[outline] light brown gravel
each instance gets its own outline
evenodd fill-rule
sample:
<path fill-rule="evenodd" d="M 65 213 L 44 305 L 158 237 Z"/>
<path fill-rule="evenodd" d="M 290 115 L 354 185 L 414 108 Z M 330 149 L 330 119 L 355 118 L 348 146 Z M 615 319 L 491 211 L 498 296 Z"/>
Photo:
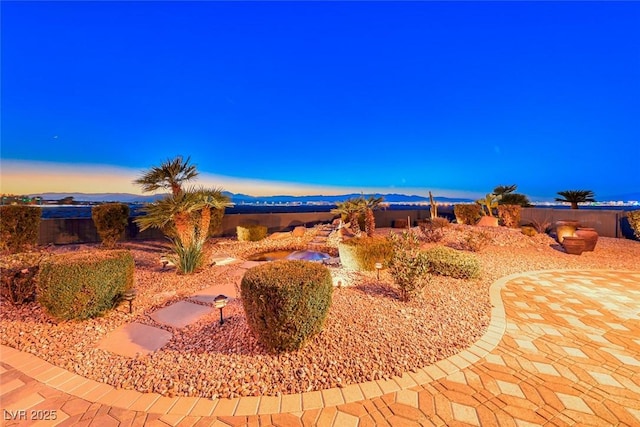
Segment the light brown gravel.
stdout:
<path fill-rule="evenodd" d="M 154 310 L 185 298 L 204 288 L 233 281 L 243 273 L 236 265 L 208 266 L 194 275 L 178 275 L 172 269 L 163 270 L 159 258 L 169 248 L 164 242 L 134 242 L 121 245 L 131 250 L 136 261 L 136 287 L 140 291 L 130 315 L 126 303 L 102 317 L 85 321 L 57 323 L 46 316 L 36 303 L 16 308 L 3 301 L 0 334 L 2 344 L 32 353 L 54 364 L 86 377 L 118 387 L 173 396 L 232 397 L 242 395 L 273 395 L 317 390 L 388 377 L 427 365 L 456 353 L 469 346 L 483 334 L 489 322 L 490 305 L 487 288 L 497 279 L 512 273 L 548 269 L 623 269 L 640 271 L 640 242 L 621 239 L 600 238 L 594 252 L 576 256 L 566 254 L 547 234 L 528 238 L 518 231 L 500 227 L 483 229 L 490 237 L 488 246 L 476 254 L 482 263 L 482 279 L 469 281 L 433 276 L 422 299 L 408 303 L 401 302 L 389 276 L 383 271 L 379 282 L 373 273 L 357 273 L 331 268 L 332 274 L 349 287 L 335 288 L 331 310 L 323 332 L 315 337 L 300 351 L 277 355 L 266 352 L 250 334 L 240 300 L 232 301 L 225 310 L 226 324 L 219 326 L 217 311 L 195 324 L 179 330 L 159 325 L 148 316 Z M 126 323 L 135 321 L 163 328 L 173 333 L 173 339 L 162 349 L 145 357 L 129 359 L 96 348 L 97 343 L 109 332 Z M 244 259 L 255 253 L 282 248 L 301 249 L 314 237 L 312 230 L 300 239 L 284 236 L 253 243 L 213 238 L 207 249 L 210 256 L 232 256 Z M 460 248 L 469 234 L 481 231 L 477 227 L 454 225 L 446 229 L 443 244 Z M 48 251 L 100 250 L 93 245 L 51 247 Z M 382 229 L 377 234 L 385 235 L 399 230 Z M 327 249 L 336 255 L 335 246 Z"/>

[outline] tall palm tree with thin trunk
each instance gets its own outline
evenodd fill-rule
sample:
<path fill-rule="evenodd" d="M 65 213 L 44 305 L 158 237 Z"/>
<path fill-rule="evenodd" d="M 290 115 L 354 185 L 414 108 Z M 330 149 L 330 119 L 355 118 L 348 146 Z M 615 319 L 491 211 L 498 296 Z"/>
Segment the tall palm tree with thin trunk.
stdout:
<path fill-rule="evenodd" d="M 594 195 L 593 191 L 589 190 L 568 190 L 556 193 L 563 197 L 561 198 L 556 198 L 555 201 L 570 203 L 571 205 L 571 209 L 578 209 L 578 204 L 581 203 L 591 202 L 595 202 Z"/>
<path fill-rule="evenodd" d="M 174 196 L 179 195 L 182 191 L 182 184 L 197 177 L 198 173 L 195 165 L 189 164 L 190 156 L 184 161 L 182 156 L 177 156 L 173 159 L 168 159 L 159 166 L 153 167 L 147 171 L 138 179 L 134 180 L 134 184 L 142 186 L 142 192 L 154 192 L 161 189 L 169 189 Z"/>

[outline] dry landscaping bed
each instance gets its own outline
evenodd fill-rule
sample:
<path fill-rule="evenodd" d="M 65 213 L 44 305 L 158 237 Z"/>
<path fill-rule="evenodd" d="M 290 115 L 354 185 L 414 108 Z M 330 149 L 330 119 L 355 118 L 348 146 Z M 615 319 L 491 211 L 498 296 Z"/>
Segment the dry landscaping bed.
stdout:
<path fill-rule="evenodd" d="M 549 269 L 620 269 L 640 271 L 640 242 L 622 239 L 600 238 L 595 250 L 579 256 L 567 255 L 547 234 L 528 237 L 515 230 L 499 227 L 485 229 L 492 242 L 477 255 L 483 266 L 481 279 L 467 281 L 435 276 L 431 278 L 423 298 L 409 303 L 400 302 L 391 278 L 383 271 L 379 281 L 374 273 L 355 273 L 331 266 L 332 274 L 348 286 L 335 289 L 331 310 L 323 332 L 314 338 L 300 351 L 278 355 L 265 352 L 248 330 L 240 300 L 232 300 L 225 310 L 226 324 L 219 326 L 217 310 L 196 324 L 180 329 L 159 325 L 148 316 L 155 310 L 184 299 L 205 288 L 236 281 L 244 272 L 238 265 L 210 265 L 194 275 L 177 275 L 173 269 L 164 269 L 158 259 L 169 247 L 163 242 L 133 242 L 121 244 L 132 251 L 136 262 L 136 284 L 139 294 L 130 315 L 126 303 L 99 318 L 78 322 L 54 322 L 34 303 L 15 308 L 3 300 L 0 334 L 2 344 L 32 353 L 54 364 L 86 377 L 118 387 L 173 396 L 229 397 L 243 395 L 273 395 L 317 390 L 398 375 L 406 371 L 425 366 L 459 352 L 481 337 L 489 323 L 490 306 L 488 288 L 496 279 L 512 273 Z M 95 347 L 107 333 L 129 322 L 138 322 L 166 329 L 174 335 L 171 341 L 155 353 L 134 359 L 118 356 Z M 244 260 L 254 253 L 283 248 L 304 248 L 314 235 L 311 229 L 305 237 L 280 236 L 253 243 L 220 238 L 211 240 L 207 249 L 209 257 L 230 256 Z M 476 227 L 453 225 L 446 230 L 442 244 L 459 247 Z M 46 251 L 99 250 L 96 245 L 49 247 Z M 398 230 L 382 229 L 377 234 L 384 235 Z"/>

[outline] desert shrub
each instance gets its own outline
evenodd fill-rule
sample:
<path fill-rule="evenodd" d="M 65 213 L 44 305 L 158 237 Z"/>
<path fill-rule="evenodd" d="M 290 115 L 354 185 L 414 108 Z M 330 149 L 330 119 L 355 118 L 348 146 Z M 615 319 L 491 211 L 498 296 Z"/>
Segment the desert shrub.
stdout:
<path fill-rule="evenodd" d="M 534 227 L 529 225 L 524 225 L 526 226 L 522 226 L 521 229 L 522 233 L 527 236 L 532 237 L 538 234 L 538 233 Z"/>
<path fill-rule="evenodd" d="M 519 226 L 521 217 L 521 206 L 516 204 L 503 204 L 497 206 L 498 216 L 503 225 L 510 228 L 516 228 Z"/>
<path fill-rule="evenodd" d="M 40 264 L 44 259 L 45 255 L 38 253 L 21 253 L 4 257 L 0 263 L 0 292 L 3 298 L 15 305 L 20 305 L 35 300 L 36 283 Z"/>
<path fill-rule="evenodd" d="M 240 225 L 236 227 L 237 233 L 237 237 L 239 241 L 258 241 L 264 239 L 267 235 L 268 230 L 266 226 L 251 224 L 253 225 Z"/>
<path fill-rule="evenodd" d="M 461 224 L 474 225 L 476 224 L 482 215 L 482 207 L 478 204 L 455 204 L 454 207 L 454 212 L 456 219 L 457 223 Z"/>
<path fill-rule="evenodd" d="M 446 218 L 436 217 L 437 218 L 429 219 L 417 223 L 424 237 L 427 242 L 437 242 L 441 240 L 444 236 L 444 228 L 449 227 L 449 222 Z"/>
<path fill-rule="evenodd" d="M 473 231 L 465 235 L 462 245 L 462 249 L 474 252 L 480 252 L 490 244 L 493 240 L 489 234 L 485 231 L 481 231 L 477 232 Z"/>
<path fill-rule="evenodd" d="M 53 255 L 41 264 L 37 285 L 37 300 L 51 316 L 61 320 L 76 319 L 84 319 L 96 316 L 113 307 L 122 293 L 134 286 L 134 260 L 130 252 L 126 250 L 111 250 L 98 252 L 79 252 Z"/>
<path fill-rule="evenodd" d="M 627 212 L 627 218 L 631 227 L 633 230 L 636 237 L 640 239 L 640 210 L 635 210 L 637 211 L 633 211 Z"/>
<path fill-rule="evenodd" d="M 333 287 L 330 271 L 321 264 L 306 261 L 290 260 L 282 260 L 261 265 L 248 270 L 241 281 L 241 296 L 248 324 L 254 336 L 267 348 L 274 351 L 291 351 L 301 348 L 309 338 L 321 331 L 329 311 L 332 299 Z"/>
<path fill-rule="evenodd" d="M 478 276 L 480 272 L 480 262 L 474 255 L 443 246 L 438 246 L 425 251 L 426 262 L 431 272 L 439 275 L 448 276 L 465 279 L 474 278 Z"/>
<path fill-rule="evenodd" d="M 546 233 L 550 230 L 551 226 L 551 221 L 547 218 L 543 218 L 545 219 L 537 219 L 531 220 L 531 224 L 530 225 L 534 228 L 537 233 L 541 233 L 542 234 Z"/>
<path fill-rule="evenodd" d="M 379 262 L 385 264 L 389 261 L 393 253 L 393 244 L 389 239 L 382 237 L 356 237 L 337 244 L 341 263 L 345 268 L 357 271 L 375 271 L 375 264 Z"/>
<path fill-rule="evenodd" d="M 167 255 L 167 259 L 174 265 L 175 265 L 178 272 L 185 274 L 189 274 L 194 272 L 203 265 L 205 257 L 204 255 L 203 248 L 204 244 L 201 242 L 195 242 L 189 246 L 185 247 L 179 239 L 173 239 L 172 248 L 173 252 Z"/>
<path fill-rule="evenodd" d="M 22 205 L 7 205 L 5 206 L 0 206 L 0 250 L 15 253 L 21 252 L 38 243 L 41 209 L 38 207 Z"/>
<path fill-rule="evenodd" d="M 92 207 L 92 219 L 102 242 L 102 245 L 107 248 L 113 248 L 124 232 L 128 223 L 128 219 L 130 210 L 128 205 L 121 203 L 107 203 Z"/>
<path fill-rule="evenodd" d="M 393 244 L 393 255 L 389 263 L 389 272 L 400 289 L 401 300 L 408 301 L 420 295 L 425 287 L 428 283 L 428 278 L 429 266 L 424 252 L 419 249 L 420 243 L 416 235 L 409 232 L 403 232 L 402 235 L 391 234 L 390 239 Z"/>

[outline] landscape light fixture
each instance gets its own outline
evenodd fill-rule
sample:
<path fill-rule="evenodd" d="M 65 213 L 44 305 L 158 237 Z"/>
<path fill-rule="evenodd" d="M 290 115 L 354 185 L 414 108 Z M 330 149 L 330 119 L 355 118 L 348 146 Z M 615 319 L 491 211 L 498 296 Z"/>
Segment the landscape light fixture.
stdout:
<path fill-rule="evenodd" d="M 379 282 L 380 278 L 380 270 L 381 270 L 383 266 L 382 263 L 378 262 L 379 263 L 375 263 L 375 267 L 377 271 L 377 279 Z"/>
<path fill-rule="evenodd" d="M 131 315 L 132 311 L 132 303 L 135 298 L 136 298 L 137 294 L 137 290 L 132 288 L 124 292 L 121 297 L 123 301 L 124 300 L 129 302 L 129 312 Z"/>
<path fill-rule="evenodd" d="M 227 304 L 229 299 L 226 295 L 220 294 L 214 298 L 214 304 L 215 308 L 219 308 L 220 312 L 220 324 L 221 326 L 224 322 L 223 315 L 223 309 Z"/>

